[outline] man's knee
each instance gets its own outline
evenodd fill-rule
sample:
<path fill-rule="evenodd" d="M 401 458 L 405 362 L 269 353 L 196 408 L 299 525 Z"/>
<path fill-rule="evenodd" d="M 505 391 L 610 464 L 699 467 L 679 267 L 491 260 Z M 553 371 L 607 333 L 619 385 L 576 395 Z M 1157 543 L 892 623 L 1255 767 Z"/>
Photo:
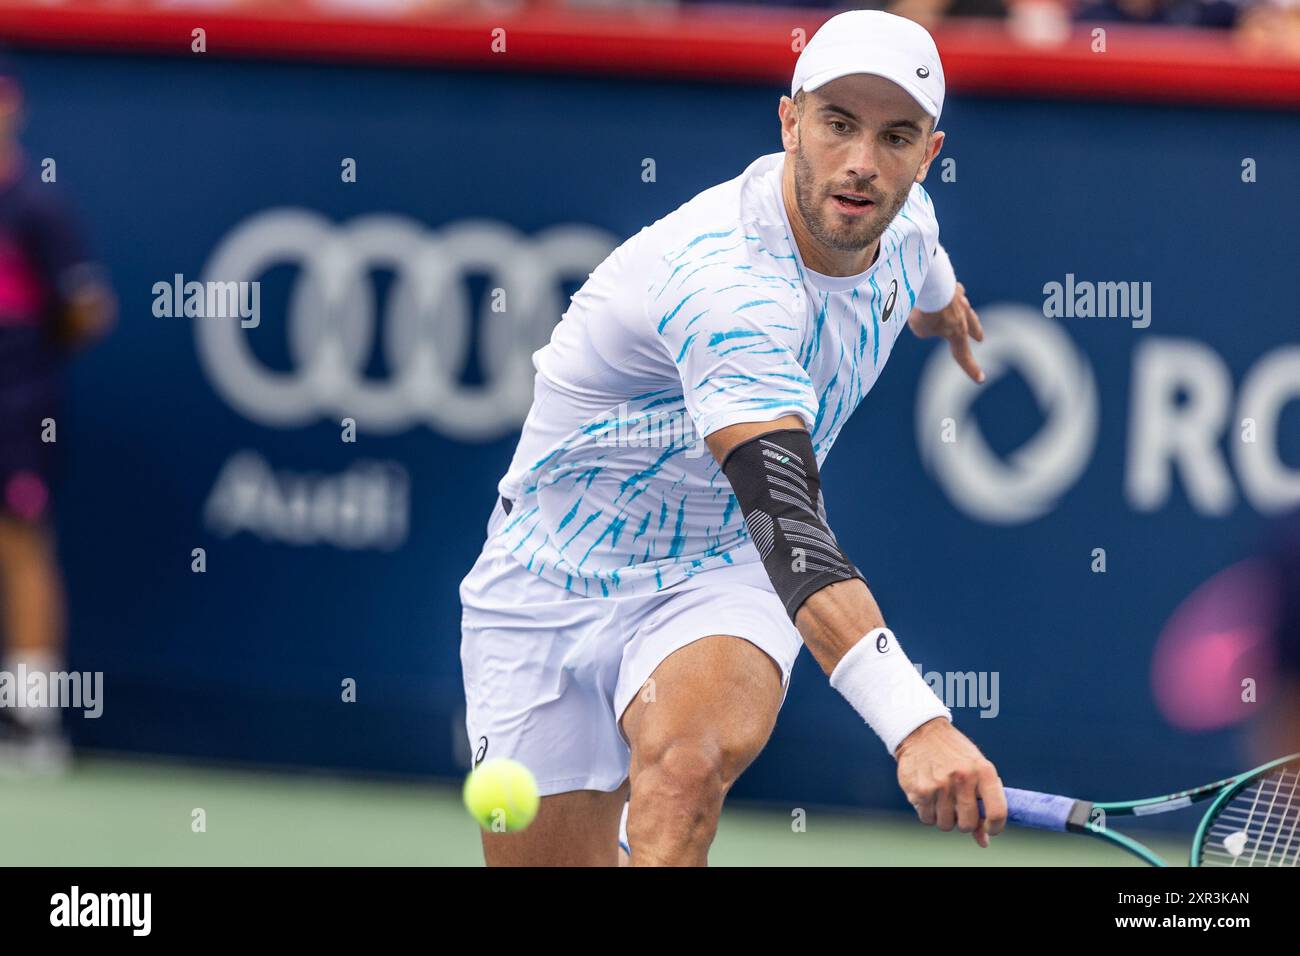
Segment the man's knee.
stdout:
<path fill-rule="evenodd" d="M 638 748 L 636 764 L 644 785 L 656 790 L 658 798 L 695 803 L 706 808 L 720 802 L 737 778 L 756 756 L 766 742 L 768 727 L 730 727 L 726 733 L 652 736 Z"/>
<path fill-rule="evenodd" d="M 656 802 L 666 805 L 690 806 L 701 810 L 721 800 L 725 794 L 727 786 L 723 755 L 720 747 L 700 741 L 675 741 L 651 748 L 649 753 L 641 755 L 637 769 L 635 788 L 653 793 Z"/>
<path fill-rule="evenodd" d="M 646 740 L 634 753 L 632 785 L 632 811 L 628 819 L 628 836 L 632 847 L 631 862 L 640 865 L 705 865 L 708 849 L 714 839 L 726 793 L 763 744 L 766 735 L 729 733 L 721 738 L 691 734 Z"/>
<path fill-rule="evenodd" d="M 698 865 L 704 861 L 715 834 L 726 793 L 734 779 L 724 747 L 712 740 L 680 739 L 649 747 L 634 759 L 632 782 L 632 810 L 628 819 L 628 834 L 632 852 L 632 862 L 641 865 Z"/>

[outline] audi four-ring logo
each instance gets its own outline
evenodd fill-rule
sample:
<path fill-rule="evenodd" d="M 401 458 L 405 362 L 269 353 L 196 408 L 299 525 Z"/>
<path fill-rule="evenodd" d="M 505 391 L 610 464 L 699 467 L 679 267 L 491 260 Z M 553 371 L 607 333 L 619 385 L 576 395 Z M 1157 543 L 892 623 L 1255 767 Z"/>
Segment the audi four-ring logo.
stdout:
<path fill-rule="evenodd" d="M 204 269 L 205 281 L 256 281 L 274 266 L 288 264 L 299 269 L 288 299 L 283 328 L 293 366 L 291 371 L 272 370 L 257 358 L 240 323 L 201 318 L 194 321 L 199 360 L 215 389 L 232 408 L 258 424 L 283 428 L 351 416 L 363 430 L 392 434 L 423 423 L 459 440 L 488 441 L 520 426 L 532 399 L 532 353 L 544 345 L 564 309 L 563 281 L 584 279 L 618 244 L 608 231 L 577 224 L 558 225 L 528 237 L 498 221 L 468 219 L 434 231 L 402 216 L 372 214 L 341 225 L 304 209 L 274 209 L 255 215 L 232 230 L 214 251 Z M 461 383 L 472 345 L 472 310 L 467 279 L 472 275 L 487 275 L 489 291 L 479 310 L 478 332 L 482 385 Z M 378 314 L 373 273 L 389 269 L 395 276 L 382 317 Z M 365 375 L 378 336 L 389 373 L 385 380 Z M 272 313 L 265 312 L 260 328 L 279 329 Z"/>

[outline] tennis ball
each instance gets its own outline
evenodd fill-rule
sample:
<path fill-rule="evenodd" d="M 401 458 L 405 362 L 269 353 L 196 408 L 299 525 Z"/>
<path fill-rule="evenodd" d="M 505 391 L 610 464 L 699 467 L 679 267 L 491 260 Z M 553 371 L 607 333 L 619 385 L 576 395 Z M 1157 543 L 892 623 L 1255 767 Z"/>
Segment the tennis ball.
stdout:
<path fill-rule="evenodd" d="M 536 781 L 531 772 L 522 763 L 506 758 L 494 758 L 484 762 L 469 774 L 465 782 L 463 793 L 464 802 L 470 814 L 486 830 L 493 832 L 515 832 L 525 829 L 533 820 L 539 807 L 539 795 Z"/>

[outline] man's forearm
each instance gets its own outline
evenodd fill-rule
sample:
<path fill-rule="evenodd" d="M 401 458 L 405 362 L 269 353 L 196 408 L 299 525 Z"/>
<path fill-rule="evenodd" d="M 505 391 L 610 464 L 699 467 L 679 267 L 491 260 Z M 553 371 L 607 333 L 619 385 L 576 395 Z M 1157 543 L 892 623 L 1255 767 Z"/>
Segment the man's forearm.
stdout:
<path fill-rule="evenodd" d="M 820 482 L 810 438 L 803 423 L 797 416 L 784 416 L 771 422 L 737 424 L 717 431 L 707 438 L 708 446 L 733 485 L 747 523 L 756 511 L 765 513 L 754 526 L 767 538 L 759 549 L 778 594 L 793 616 L 795 625 L 820 666 L 829 675 L 847 651 L 873 629 L 883 626 L 883 617 L 865 581 L 847 574 L 859 573 L 846 558 L 828 560 L 827 547 L 835 539 L 828 527 L 810 528 L 805 522 L 821 522 L 823 515 L 815 514 L 811 502 L 820 500 Z M 801 453 L 792 441 L 779 440 L 789 447 L 784 452 L 775 444 L 769 443 L 762 454 L 745 463 L 749 471 L 728 470 L 732 452 L 759 437 L 777 438 L 777 433 L 800 433 L 805 446 Z M 785 550 L 775 548 L 776 528 L 771 517 L 776 514 L 778 524 L 796 536 L 787 543 L 800 549 L 800 566 L 816 566 L 816 572 L 789 573 L 795 564 Z M 806 598 L 801 596 L 809 582 L 808 573 L 831 573 L 838 566 L 844 579 L 821 587 Z M 808 506 L 805 512 L 786 515 L 796 522 L 779 520 L 784 506 L 774 495 L 788 504 L 803 496 Z M 762 482 L 753 479 L 759 474 L 767 476 Z M 784 460 L 786 452 L 797 461 Z"/>
<path fill-rule="evenodd" d="M 884 626 L 883 616 L 869 588 L 862 580 L 856 578 L 837 582 L 819 590 L 804 601 L 796 616 L 795 623 L 807 647 L 824 672 L 829 675 L 844 655 L 865 635 L 876 628 Z"/>
<path fill-rule="evenodd" d="M 951 718 L 951 714 L 917 672 L 887 627 L 861 572 L 841 550 L 827 522 L 814 447 L 807 429 L 793 425 L 752 431 L 731 442 L 727 427 L 709 436 L 710 447 L 731 484 L 747 523 L 749 533 L 775 591 L 833 688 L 843 695 L 894 755 L 908 736 L 937 717 Z"/>

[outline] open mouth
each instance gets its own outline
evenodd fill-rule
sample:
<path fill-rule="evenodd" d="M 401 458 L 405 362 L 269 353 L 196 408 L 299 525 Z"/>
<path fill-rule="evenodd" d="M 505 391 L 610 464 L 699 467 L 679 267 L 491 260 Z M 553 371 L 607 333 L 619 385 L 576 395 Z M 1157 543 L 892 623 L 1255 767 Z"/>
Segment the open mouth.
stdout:
<path fill-rule="evenodd" d="M 867 209 L 875 205 L 873 201 L 865 197 L 854 194 L 836 194 L 831 197 L 840 208 L 850 211 L 859 211 Z"/>

